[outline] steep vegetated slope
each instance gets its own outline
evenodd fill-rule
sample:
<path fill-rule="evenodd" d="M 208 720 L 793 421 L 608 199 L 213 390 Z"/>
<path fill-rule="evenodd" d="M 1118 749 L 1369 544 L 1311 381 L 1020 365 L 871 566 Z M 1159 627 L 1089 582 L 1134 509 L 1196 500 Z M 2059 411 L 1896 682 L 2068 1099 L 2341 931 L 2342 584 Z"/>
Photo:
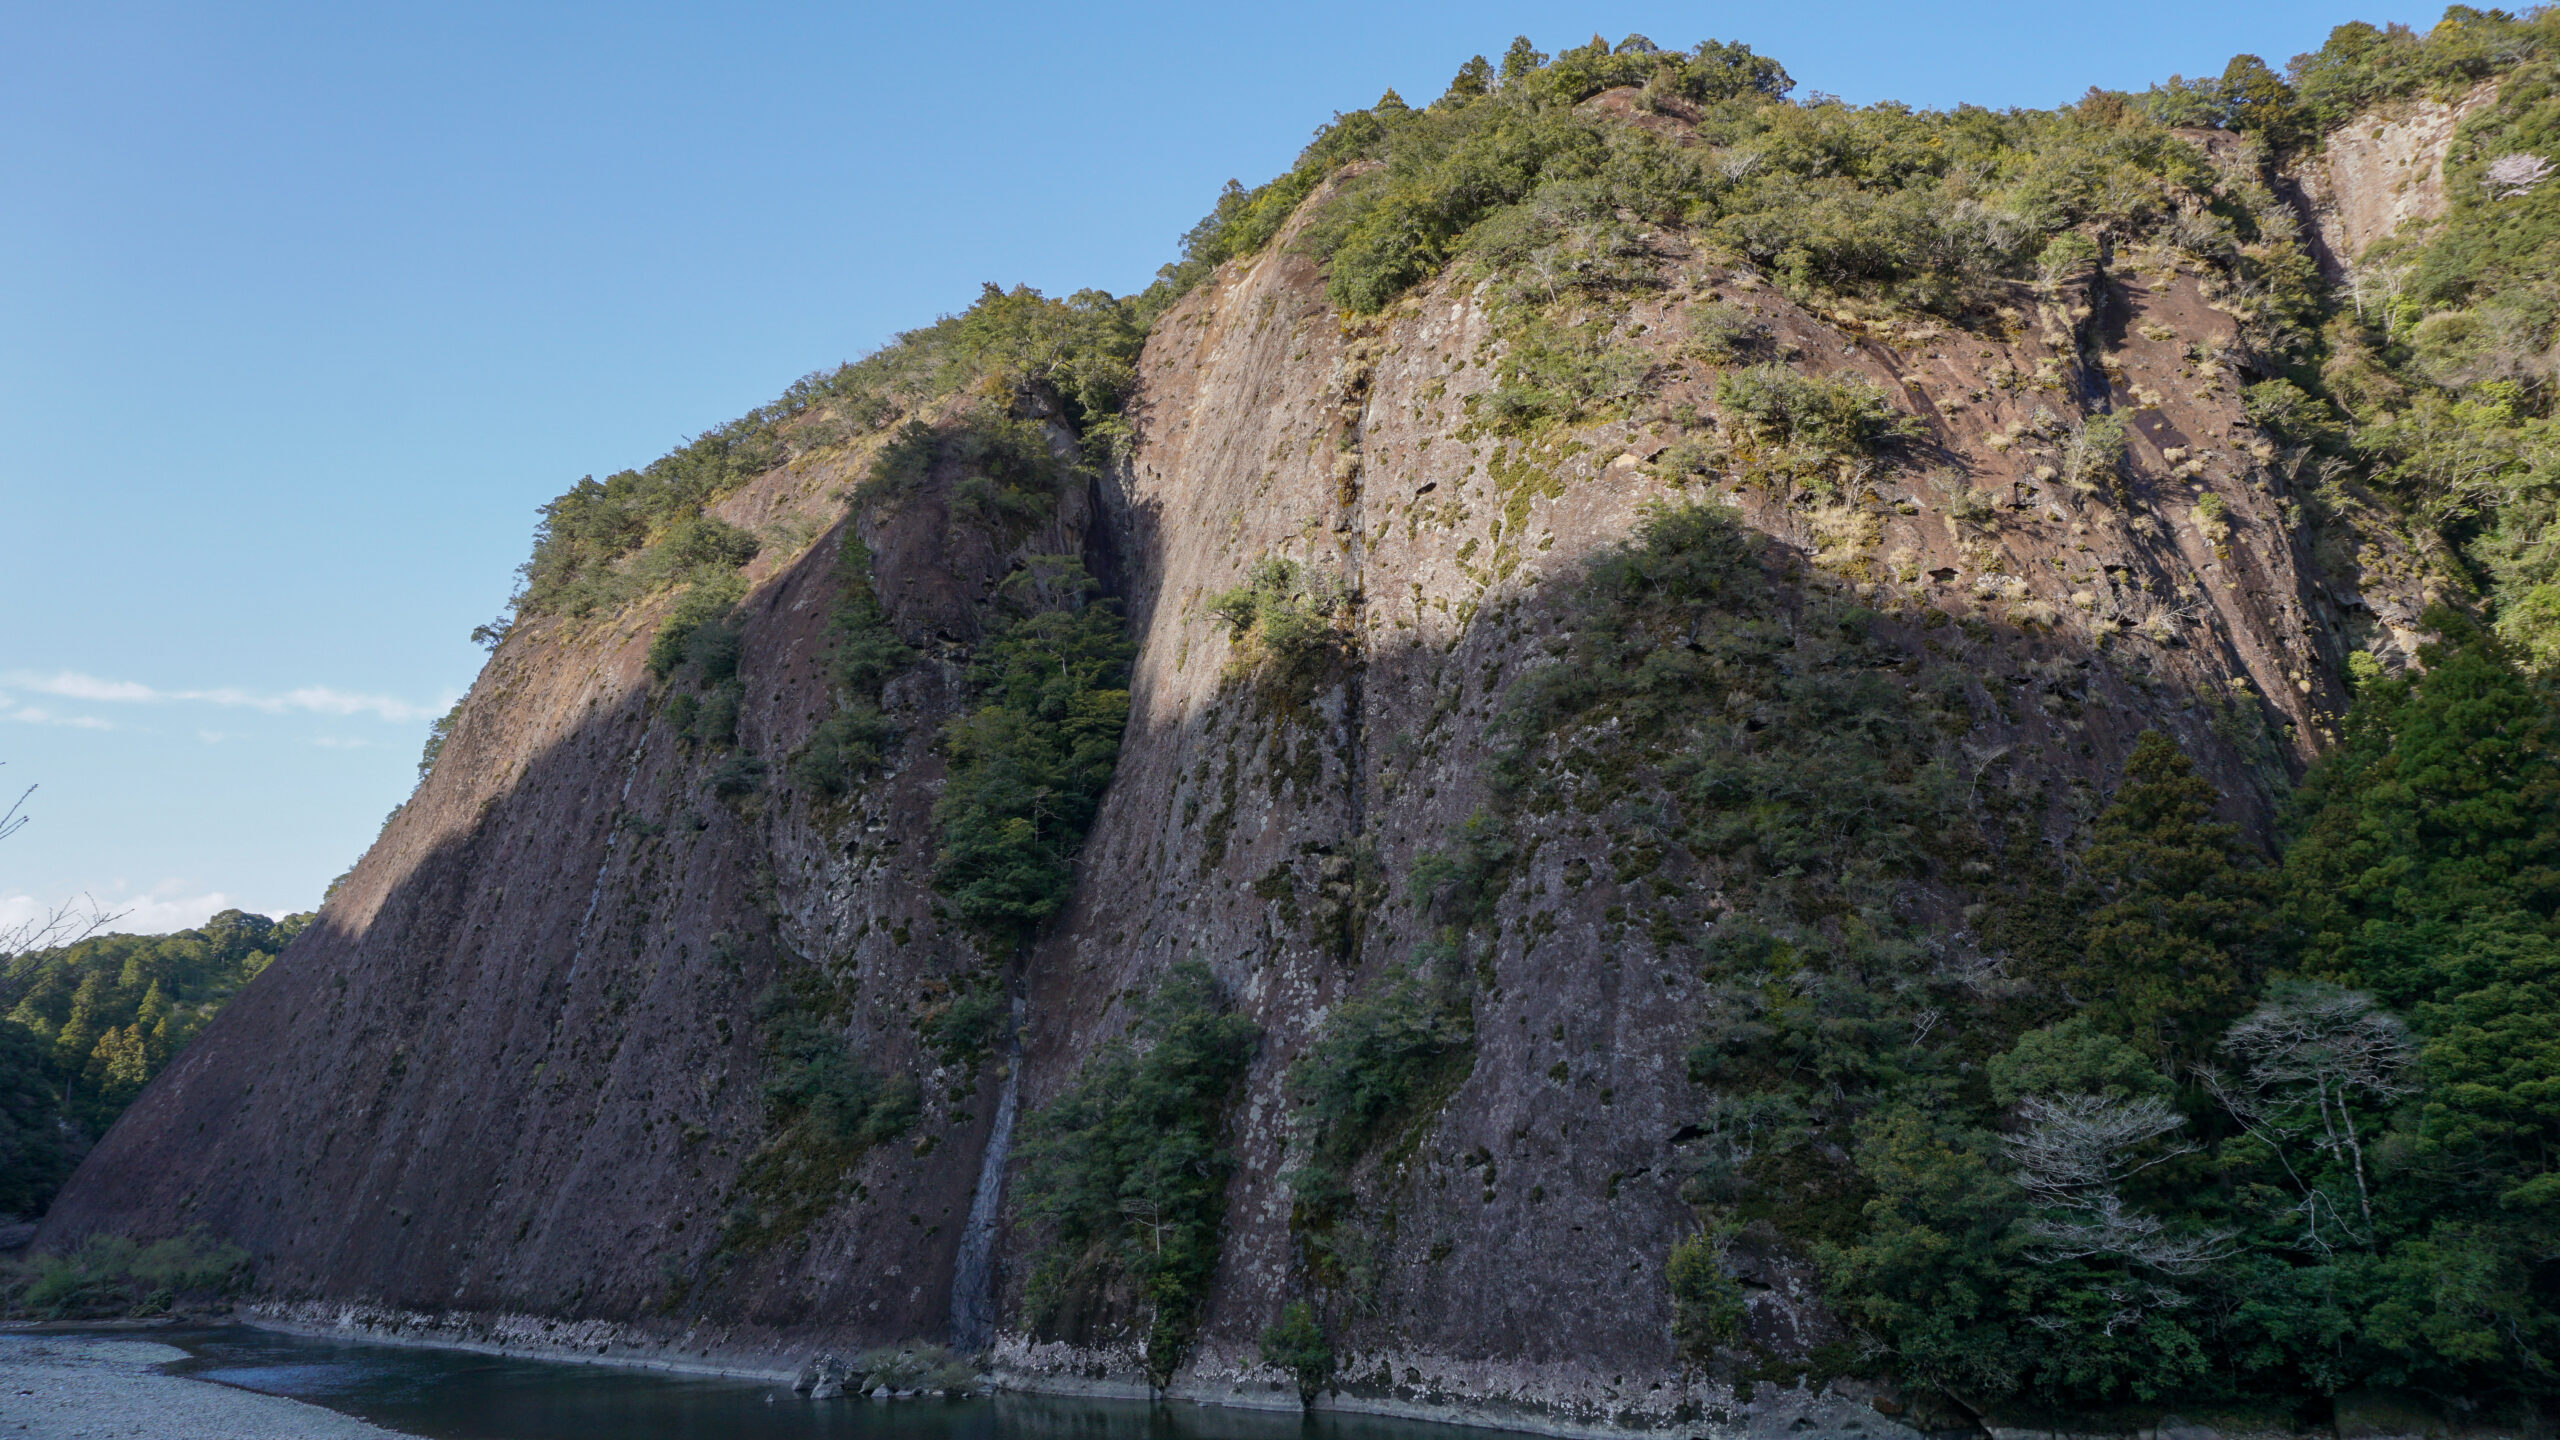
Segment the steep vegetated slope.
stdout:
<path fill-rule="evenodd" d="M 2560 802 L 2549 666 L 2545 150 L 2553 21 L 2458 10 L 2427 36 L 2346 26 L 2284 78 L 2245 56 L 2221 76 L 2039 113 L 1791 103 L 1782 70 L 1741 46 L 1619 43 L 1469 62 L 1440 100 L 1341 115 L 1286 177 L 1228 194 L 1144 295 L 1001 293 L 637 472 L 582 484 L 549 507 L 515 612 L 418 793 L 315 923 L 143 1096 L 65 1192 L 46 1237 L 205 1226 L 248 1247 L 275 1302 L 376 1306 L 380 1324 L 729 1357 L 951 1333 L 1024 1385 L 1129 1387 L 1668 1431 L 1951 1429 L 2043 1408 L 2228 1406 L 2274 1426 L 2328 1418 L 2335 1395 L 2387 1389 L 2503 1423 L 2548 1399 L 2555 1302 L 2550 1029 Z"/>
<path fill-rule="evenodd" d="M 0 1211 L 13 1215 L 41 1214 L 81 1153 L 247 981 L 253 979 L 311 918 L 304 914 L 281 919 L 225 910 L 199 929 L 158 936 L 111 934 L 13 955 L 0 968 L 0 1005 L 7 1006 L 0 1036 Z"/>

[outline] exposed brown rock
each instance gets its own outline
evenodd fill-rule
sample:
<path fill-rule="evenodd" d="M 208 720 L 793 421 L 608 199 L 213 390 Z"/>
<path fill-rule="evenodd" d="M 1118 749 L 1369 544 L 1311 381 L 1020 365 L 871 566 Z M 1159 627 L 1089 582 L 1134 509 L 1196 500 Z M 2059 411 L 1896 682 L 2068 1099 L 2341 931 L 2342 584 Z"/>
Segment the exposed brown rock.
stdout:
<path fill-rule="evenodd" d="M 1401 875 L 1485 799 L 1493 704 L 1555 629 L 1555 597 L 1654 500 L 1713 498 L 1915 635 L 1936 611 L 1967 619 L 1967 663 L 2003 697 L 1967 744 L 2089 794 L 2146 726 L 2174 733 L 2254 825 L 2333 719 L 2347 649 L 2408 650 L 2424 577 L 2384 535 L 2368 537 L 2360 578 L 2320 572 L 2239 398 L 2234 329 L 2193 277 L 2128 253 L 2050 295 L 2019 287 L 2000 335 L 1801 305 L 1665 232 L 1649 237 L 1660 286 L 1610 337 L 1656 362 L 1657 394 L 1637 412 L 1525 445 L 1472 422 L 1502 354 L 1488 295 L 1452 274 L 1364 320 L 1334 313 L 1315 265 L 1283 241 L 1223 270 L 1159 320 L 1144 351 L 1134 456 L 1010 550 L 950 521 L 936 485 L 868 521 L 880 596 L 902 634 L 929 654 L 887 697 L 906 734 L 891 771 L 838 811 L 785 791 L 723 804 L 653 713 L 643 656 L 663 603 L 588 622 L 529 621 L 493 656 L 435 770 L 312 926 L 129 1111 L 57 1203 L 46 1238 L 205 1225 L 247 1245 L 277 1299 L 493 1342 L 746 1359 L 939 1334 L 999 1077 L 936 1072 L 909 1023 L 920 987 L 979 964 L 926 890 L 939 763 L 928 742 L 956 703 L 955 655 L 991 582 L 1021 553 L 1086 552 L 1116 582 L 1141 645 L 1121 766 L 1084 853 L 1076 901 L 1025 962 L 1024 1106 L 1047 1099 L 1121 1022 L 1116 999 L 1182 959 L 1206 960 L 1266 1035 L 1239 1111 L 1224 1263 L 1182 1392 L 1268 1403 L 1285 1388 L 1253 1346 L 1289 1291 L 1286 1067 L 1340 999 L 1424 938 L 1422 920 L 1361 890 Z M 1749 1408 L 1673 1355 L 1660 1260 L 1689 1226 L 1674 1141 L 1696 1104 L 1681 1061 L 1694 1021 L 1680 967 L 1605 919 L 1617 887 L 1553 883 L 1607 841 L 1555 833 L 1504 913 L 1544 912 L 1538 939 L 1513 923 L 1491 957 L 1474 1071 L 1399 1173 L 1376 1309 L 1345 1335 L 1345 1396 L 1372 1408 L 1659 1429 L 1902 1428 L 1865 1394 L 1764 1390 Z M 922 1128 L 871 1154 L 807 1242 L 713 1263 L 721 1196 L 758 1131 L 752 1005 L 787 949 L 853 977 L 866 1055 L 928 1076 Z M 1806 507 L 1666 465 L 1677 441 L 1706 432 L 1713 368 L 1687 355 L 1690 304 L 1708 297 L 1751 312 L 1803 370 L 1863 375 L 1927 423 L 1928 440 L 1836 505 Z M 1269 554 L 1340 570 L 1358 592 L 1357 659 L 1303 707 L 1269 707 L 1230 681 L 1228 640 L 1203 603 Z M 750 572 L 741 746 L 779 763 L 824 713 L 819 667 L 832 584 L 833 531 Z M 1099 1311 L 1062 1342 L 1005 1334 L 997 1357 L 1023 1384 L 1136 1386 L 1133 1342 Z M 1759 1242 L 1743 1257 L 1752 1336 L 1797 1354 L 1836 1334 L 1800 1257 Z M 732 521 L 837 523 L 865 450 L 802 458 L 722 503 Z M 2132 418 L 2124 479 L 2075 489 L 2059 468 L 2069 427 L 2105 409 Z M 2214 726 L 2222 708 L 2272 737 L 2252 756 Z M 999 1264 L 1006 1316 L 1022 1267 Z"/>

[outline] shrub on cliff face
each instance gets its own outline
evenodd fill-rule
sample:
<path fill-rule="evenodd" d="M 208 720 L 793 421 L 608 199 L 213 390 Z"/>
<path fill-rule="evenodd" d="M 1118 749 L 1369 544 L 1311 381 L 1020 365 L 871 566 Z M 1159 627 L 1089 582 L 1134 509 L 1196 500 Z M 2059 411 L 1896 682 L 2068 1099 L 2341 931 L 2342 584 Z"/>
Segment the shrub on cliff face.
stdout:
<path fill-rule="evenodd" d="M 1463 956 L 1452 941 L 1429 949 L 1416 963 L 1393 968 L 1336 1007 L 1319 1035 L 1292 1065 L 1285 1083 L 1306 1153 L 1303 1163 L 1287 1177 L 1293 1196 L 1290 1229 L 1303 1243 L 1318 1282 L 1350 1291 L 1355 1303 L 1364 1303 L 1379 1279 L 1354 1187 L 1355 1173 L 1369 1157 L 1425 1124 L 1473 1068 L 1476 1026 Z"/>
<path fill-rule="evenodd" d="M 821 721 L 790 761 L 793 780 L 830 800 L 841 799 L 881 766 L 897 731 L 881 708 L 883 684 L 914 659 L 914 651 L 897 637 L 880 605 L 873 582 L 870 552 L 847 522 L 836 569 L 837 600 L 829 622 L 828 659 L 835 711 Z"/>
<path fill-rule="evenodd" d="M 1299 1300 L 1286 1303 L 1279 1319 L 1259 1337 L 1259 1352 L 1264 1363 L 1288 1372 L 1295 1379 L 1303 1407 L 1309 1407 L 1334 1372 L 1336 1358 L 1311 1305 L 1308 1301 Z"/>
<path fill-rule="evenodd" d="M 1207 610 L 1226 627 L 1232 649 L 1231 675 L 1271 686 L 1276 692 L 1302 701 L 1309 698 L 1342 661 L 1352 641 L 1343 626 L 1344 612 L 1353 600 L 1338 574 L 1272 555 L 1254 564 L 1244 584 L 1210 596 Z"/>
<path fill-rule="evenodd" d="M 1127 671 L 1134 652 L 1114 601 L 1085 599 L 1091 583 L 1072 557 L 1037 557 L 1000 593 L 997 614 L 973 655 L 969 676 L 975 707 L 947 724 L 942 738 L 950 773 L 932 811 L 938 842 L 932 883 L 967 929 L 985 945 L 1010 951 L 1069 898 L 1075 857 L 1113 768 L 1128 710 Z"/>
<path fill-rule="evenodd" d="M 1674 1304 L 1673 1335 L 1692 1354 L 1704 1354 L 1737 1335 L 1746 1307 L 1742 1286 L 1724 1269 L 1723 1252 L 1730 1235 L 1717 1231 L 1703 1231 L 1675 1243 L 1665 1262 L 1665 1280 Z"/>
<path fill-rule="evenodd" d="M 1925 438 L 1926 428 L 1917 418 L 1894 407 L 1878 387 L 1856 375 L 1806 376 L 1779 364 L 1764 364 L 1719 374 L 1714 389 L 1715 404 L 1731 422 L 1735 446 L 1748 471 L 1764 474 L 1788 483 L 1806 483 L 1828 491 L 1852 468 L 1884 448 Z"/>
<path fill-rule="evenodd" d="M 1084 1319 L 1123 1281 L 1134 1289 L 1147 1369 L 1158 1387 L 1170 1382 L 1196 1326 L 1220 1252 L 1226 1185 L 1236 1161 L 1226 1142 L 1227 1118 L 1259 1037 L 1255 1025 L 1232 1012 L 1206 966 L 1190 961 L 1175 967 L 1154 989 L 1126 999 L 1132 1018 L 1128 1034 L 1094 1051 L 1067 1090 L 1026 1120 L 1015 1196 L 1019 1220 L 1037 1237 L 1025 1293 L 1032 1323 L 1042 1333 Z"/>
<path fill-rule="evenodd" d="M 744 592 L 744 584 L 734 576 L 722 576 L 687 585 L 652 637 L 645 663 L 651 675 L 664 680 L 684 664 L 692 663 L 703 681 L 715 685 L 735 676 L 740 638 L 730 625 L 731 611 Z"/>
<path fill-rule="evenodd" d="M 911 1075 L 882 1075 L 855 1052 L 845 1033 L 842 1000 L 814 975 L 789 972 L 757 1000 L 764 1138 L 741 1166 L 722 1236 L 724 1250 L 759 1251 L 797 1237 L 837 1202 L 852 1179 L 852 1170 L 869 1149 L 904 1135 L 919 1119 L 922 1089 Z"/>

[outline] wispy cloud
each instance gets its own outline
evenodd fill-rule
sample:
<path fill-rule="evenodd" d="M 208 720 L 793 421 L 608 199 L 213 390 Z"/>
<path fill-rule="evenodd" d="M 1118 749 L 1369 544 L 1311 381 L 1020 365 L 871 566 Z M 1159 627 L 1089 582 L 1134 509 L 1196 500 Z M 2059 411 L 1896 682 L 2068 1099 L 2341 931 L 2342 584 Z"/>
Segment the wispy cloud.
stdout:
<path fill-rule="evenodd" d="M 0 721 L 61 726 L 88 729 L 118 729 L 113 723 L 94 716 L 61 714 L 44 707 L 21 703 L 4 694 L 0 694 Z"/>
<path fill-rule="evenodd" d="M 371 715 L 387 721 L 405 722 L 431 718 L 441 713 L 441 707 L 416 704 L 390 696 L 348 692 L 325 686 L 306 686 L 280 693 L 261 693 L 226 687 L 208 689 L 164 690 L 136 682 L 108 679 L 73 671 L 43 673 L 12 670 L 0 679 L 14 688 L 48 696 L 99 703 L 130 704 L 196 703 L 276 714 L 297 712 L 343 717 Z M 34 718 L 33 714 L 21 713 L 9 718 Z M 20 706 L 20 712 L 33 712 L 35 707 Z"/>
<path fill-rule="evenodd" d="M 234 897 L 219 890 L 190 895 L 175 892 L 184 887 L 166 884 L 145 895 L 97 896 L 99 906 L 116 917 L 106 928 L 110 933 L 159 934 L 198 927 L 216 913 L 239 905 Z M 52 914 L 57 907 L 26 894 L 0 894 L 0 933 Z"/>

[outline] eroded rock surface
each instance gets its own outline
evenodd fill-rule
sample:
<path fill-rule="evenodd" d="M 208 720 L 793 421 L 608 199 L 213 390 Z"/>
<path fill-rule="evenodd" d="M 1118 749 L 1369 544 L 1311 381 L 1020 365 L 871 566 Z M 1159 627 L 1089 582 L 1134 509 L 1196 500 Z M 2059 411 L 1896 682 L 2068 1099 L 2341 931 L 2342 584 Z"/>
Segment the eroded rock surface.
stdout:
<path fill-rule="evenodd" d="M 947 1067 L 916 1036 L 919 997 L 985 965 L 930 892 L 937 731 L 960 704 L 961 664 L 994 581 L 1025 555 L 1079 554 L 1113 582 L 1139 642 L 1124 749 L 1068 910 L 1020 965 L 1023 1109 L 1036 1108 L 1126 1022 L 1117 1002 L 1178 961 L 1205 961 L 1263 1034 L 1231 1137 L 1239 1155 L 1217 1285 L 1175 1392 L 1259 1404 L 1295 1403 L 1256 1341 L 1295 1286 L 1287 1068 L 1343 998 L 1430 939 L 1434 921 L 1398 899 L 1410 869 L 1486 803 L 1506 687 L 1556 653 L 1564 594 L 1657 503 L 1712 502 L 1771 539 L 1788 583 L 1865 605 L 1892 643 L 1963 666 L 1971 763 L 2046 786 L 2055 836 L 2082 821 L 2140 730 L 2174 734 L 2254 827 L 2335 718 L 2346 652 L 2411 653 L 2427 572 L 2382 529 L 2320 554 L 2240 403 L 2235 328 L 2192 270 L 2129 252 L 2016 301 L 1984 332 L 1802 306 L 1674 233 L 1643 235 L 1652 283 L 1608 338 L 1654 366 L 1653 396 L 1615 418 L 1519 435 L 1488 422 L 1506 339 L 1489 289 L 1453 271 L 1367 319 L 1345 320 L 1289 237 L 1202 285 L 1156 323 L 1143 355 L 1132 453 L 1012 543 L 952 522 L 948 474 L 848 521 L 869 448 L 816 450 L 721 503 L 730 520 L 796 534 L 748 572 L 738 747 L 780 766 L 828 711 L 822 661 L 840 525 L 859 525 L 891 624 L 925 656 L 885 696 L 902 733 L 885 773 L 839 805 L 779 785 L 724 799 L 668 724 L 643 660 L 665 604 L 518 626 L 475 686 L 440 762 L 308 931 L 131 1109 L 56 1206 L 47 1235 L 208 1227 L 247 1245 L 274 1296 L 377 1323 L 504 1344 L 743 1362 L 945 1333 L 954 1267 L 1007 1057 Z M 1406 1152 L 1364 1176 L 1377 1279 L 1345 1330 L 1334 1404 L 1580 1430 L 1903 1436 L 1918 1433 L 1855 1388 L 1710 1378 L 1674 1350 L 1662 1257 L 1697 1222 L 1679 1192 L 1698 1094 L 1682 1063 L 1697 1024 L 1694 978 L 1667 944 L 1624 918 L 1651 883 L 1569 810 L 1538 819 L 1479 966 L 1474 1066 Z M 849 1032 L 866 1058 L 925 1081 L 917 1128 L 867 1153 L 803 1230 L 747 1249 L 721 1237 L 760 1118 L 756 997 L 792 963 L 818 963 L 858 997 Z M 1750 317 L 1766 355 L 1875 383 L 1923 427 L 1904 456 L 1819 504 L 1674 463 L 1716 428 L 1693 319 L 1707 302 Z M 1339 577 L 1356 598 L 1347 658 L 1304 693 L 1278 697 L 1238 678 L 1231 636 L 1206 603 L 1272 556 Z M 1037 1337 L 1021 1327 L 1022 1235 L 996 1242 L 997 1364 L 1018 1385 L 1141 1392 L 1137 1338 L 1105 1308 Z M 2346 255 L 2424 207 L 2457 106 L 2338 156 L 2329 212 Z M 1747 1236 L 1747 1339 L 1797 1360 L 1840 1336 L 1801 1253 Z M 2066 452 L 2075 425 L 2106 410 L 2132 417 L 2120 484 L 2073 485 Z M 1961 928 L 1948 897 L 1919 888 L 1909 904 Z M 2376 189 L 2375 165 L 2412 171 L 2409 187 Z"/>

